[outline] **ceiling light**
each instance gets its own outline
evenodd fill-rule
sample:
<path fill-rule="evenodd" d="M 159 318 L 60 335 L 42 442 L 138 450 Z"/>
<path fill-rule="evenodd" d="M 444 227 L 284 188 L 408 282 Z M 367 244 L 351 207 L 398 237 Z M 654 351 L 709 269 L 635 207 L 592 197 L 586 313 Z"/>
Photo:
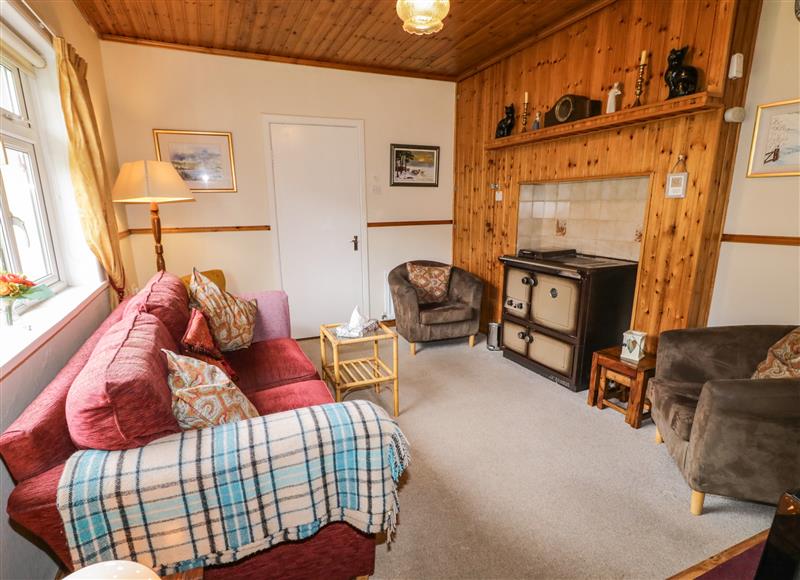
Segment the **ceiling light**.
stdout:
<path fill-rule="evenodd" d="M 448 14 L 450 5 L 449 0 L 397 0 L 396 11 L 403 23 L 403 29 L 410 34 L 422 35 L 433 34 L 443 29 L 443 20 Z"/>

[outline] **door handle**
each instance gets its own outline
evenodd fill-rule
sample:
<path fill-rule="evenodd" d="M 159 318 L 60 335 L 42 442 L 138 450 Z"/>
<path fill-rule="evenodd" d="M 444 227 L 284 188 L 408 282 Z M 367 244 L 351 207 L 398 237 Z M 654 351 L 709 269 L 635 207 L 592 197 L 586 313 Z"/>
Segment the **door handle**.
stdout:
<path fill-rule="evenodd" d="M 353 245 L 353 249 L 354 251 L 358 251 L 358 236 L 356 235 L 354 235 L 351 241 L 351 242 Z"/>

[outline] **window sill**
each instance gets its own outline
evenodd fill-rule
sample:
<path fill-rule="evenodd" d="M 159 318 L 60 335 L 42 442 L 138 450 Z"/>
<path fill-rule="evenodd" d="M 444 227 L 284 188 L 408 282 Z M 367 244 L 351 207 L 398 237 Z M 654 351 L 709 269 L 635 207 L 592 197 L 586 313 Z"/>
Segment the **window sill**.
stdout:
<path fill-rule="evenodd" d="M 6 376 L 62 329 L 109 287 L 106 281 L 95 285 L 69 287 L 42 303 L 26 309 L 24 313 L 16 316 L 13 327 L 0 327 L 0 342 L 3 346 L 0 356 L 0 376 Z"/>

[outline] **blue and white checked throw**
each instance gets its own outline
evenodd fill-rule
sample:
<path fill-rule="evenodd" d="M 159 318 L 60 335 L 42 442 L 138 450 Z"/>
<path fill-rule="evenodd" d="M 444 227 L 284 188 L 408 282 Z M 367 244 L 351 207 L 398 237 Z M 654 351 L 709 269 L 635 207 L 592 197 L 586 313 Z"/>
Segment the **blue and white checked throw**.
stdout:
<path fill-rule="evenodd" d="M 409 462 L 408 444 L 397 423 L 378 407 L 364 400 L 298 409 L 201 430 L 188 431 L 163 438 L 140 448 L 121 451 L 83 450 L 70 456 L 59 484 L 57 502 L 63 520 L 73 563 L 77 569 L 104 560 L 125 559 L 137 561 L 164 575 L 196 567 L 232 562 L 284 541 L 308 538 L 329 522 L 344 521 L 367 533 L 393 532 L 398 509 L 397 481 Z"/>

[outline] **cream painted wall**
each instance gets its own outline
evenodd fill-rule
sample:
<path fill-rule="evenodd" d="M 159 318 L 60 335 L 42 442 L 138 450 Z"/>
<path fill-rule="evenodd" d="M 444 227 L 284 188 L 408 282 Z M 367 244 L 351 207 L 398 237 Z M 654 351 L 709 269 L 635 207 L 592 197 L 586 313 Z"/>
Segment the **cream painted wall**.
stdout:
<path fill-rule="evenodd" d="M 800 24 L 793 14 L 794 3 L 787 0 L 764 0 L 746 101 L 746 119 L 742 126 L 735 163 L 731 194 L 724 232 L 731 234 L 750 234 L 800 236 L 800 177 L 747 178 L 746 175 L 757 105 L 800 97 Z M 800 247 L 723 243 L 709 318 L 709 325 L 760 323 L 800 324 Z"/>
<path fill-rule="evenodd" d="M 109 312 L 107 293 L 103 292 L 93 300 L 73 319 L 18 367 L 0 378 L 0 432 L 6 429 L 51 380 Z M 90 89 L 101 129 L 106 156 L 112 170 L 116 172 L 116 154 L 105 87 L 99 42 L 72 2 L 29 0 L 32 6 L 56 33 L 65 37 L 87 61 Z M 11 528 L 8 519 L 4 517 L 0 522 L 0 579 L 53 579 L 58 566 L 48 555 Z M 39 104 L 44 118 L 43 137 L 46 161 L 49 168 L 67 167 L 66 140 L 51 52 L 47 55 L 48 67 L 40 73 L 41 77 L 37 83 L 42 92 Z M 56 211 L 55 222 L 76 224 L 74 202 L 68 172 L 49 174 L 49 184 Z M 66 264 L 69 284 L 86 284 L 97 275 L 90 256 L 87 268 L 75 268 L 73 264 Z M 88 251 L 79 232 L 59 232 L 63 234 L 74 233 L 75 247 L 63 249 L 61 257 L 67 261 L 84 261 Z M 4 509 L 13 485 L 6 468 L 0 468 L 0 500 Z M 9 7 L 3 3 L 1 17 Z"/>
<path fill-rule="evenodd" d="M 276 114 L 364 119 L 368 221 L 451 219 L 452 215 L 452 193 L 455 84 L 443 82 L 224 57 L 110 42 L 101 42 L 119 162 L 155 158 L 152 132 L 153 128 L 232 131 L 238 186 L 238 193 L 198 193 L 196 203 L 161 206 L 163 226 L 275 225 L 274 203 L 268 193 L 262 114 Z M 280 280 L 276 230 L 269 232 L 165 235 L 166 267 L 177 273 L 188 273 L 193 265 L 224 267 L 234 290 L 277 288 Z M 451 260 L 450 227 L 427 226 L 385 229 L 369 233 L 371 315 L 382 315 L 383 272 L 407 257 Z M 439 188 L 389 187 L 389 147 L 391 142 L 441 146 Z M 152 245 L 148 235 L 131 236 L 140 286 L 154 271 Z M 130 228 L 149 228 L 147 208 L 130 206 L 126 207 Z M 324 252 L 324 248 L 308 248 L 309 252 Z"/>

